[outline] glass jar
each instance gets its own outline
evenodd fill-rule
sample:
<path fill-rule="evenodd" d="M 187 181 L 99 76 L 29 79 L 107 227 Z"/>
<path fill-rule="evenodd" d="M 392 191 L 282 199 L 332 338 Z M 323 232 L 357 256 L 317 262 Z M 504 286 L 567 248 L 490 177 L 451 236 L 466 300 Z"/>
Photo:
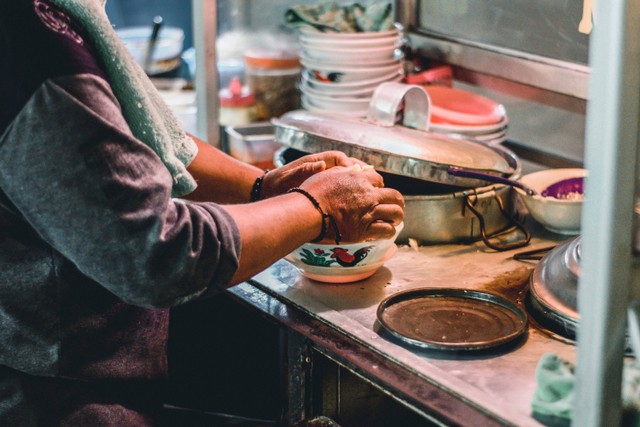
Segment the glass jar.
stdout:
<path fill-rule="evenodd" d="M 255 95 L 256 101 L 256 121 L 266 121 L 274 117 L 278 117 L 289 111 L 300 109 L 300 94 L 299 90 L 300 74 L 300 64 L 298 55 L 290 51 L 284 50 L 250 50 L 245 53 L 245 59 L 247 83 Z"/>

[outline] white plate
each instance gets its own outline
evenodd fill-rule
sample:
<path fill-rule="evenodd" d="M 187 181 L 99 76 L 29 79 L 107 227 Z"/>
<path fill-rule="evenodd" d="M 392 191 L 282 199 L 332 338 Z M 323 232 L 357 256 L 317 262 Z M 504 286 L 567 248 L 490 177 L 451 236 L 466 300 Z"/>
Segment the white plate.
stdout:
<path fill-rule="evenodd" d="M 468 125 L 452 125 L 431 123 L 429 128 L 435 132 L 444 133 L 459 133 L 472 135 L 483 134 L 494 132 L 497 132 L 506 128 L 508 124 L 508 118 L 506 115 L 503 120 L 495 124 L 474 126 Z"/>

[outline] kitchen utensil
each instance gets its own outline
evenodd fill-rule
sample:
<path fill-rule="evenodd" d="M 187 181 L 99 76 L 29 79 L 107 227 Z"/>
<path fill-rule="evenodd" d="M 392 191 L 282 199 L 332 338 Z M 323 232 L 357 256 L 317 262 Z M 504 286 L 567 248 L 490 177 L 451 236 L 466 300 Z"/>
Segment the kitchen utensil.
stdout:
<path fill-rule="evenodd" d="M 462 169 L 454 167 L 448 167 L 448 173 L 455 176 L 460 177 L 474 178 L 481 180 L 495 183 L 499 183 L 516 187 L 520 188 L 528 194 L 531 195 L 537 194 L 535 191 L 518 181 L 499 176 L 486 173 Z"/>
<path fill-rule="evenodd" d="M 496 148 L 473 142 L 448 138 L 444 136 L 404 126 L 394 126 L 388 125 L 396 120 L 397 106 L 407 98 L 398 99 L 388 99 L 378 110 L 373 100 L 370 106 L 369 119 L 363 120 L 344 118 L 329 114 L 307 112 L 301 110 L 290 112 L 272 121 L 275 127 L 276 139 L 281 143 L 305 152 L 314 153 L 329 150 L 338 150 L 374 166 L 376 170 L 414 177 L 423 180 L 462 187 L 475 187 L 478 183 L 478 179 L 468 179 L 451 175 L 447 171 L 450 166 L 479 170 L 507 176 L 511 175 L 516 171 Z M 405 113 L 404 119 L 425 126 L 428 122 L 428 101 L 425 101 L 424 106 L 416 108 L 413 115 Z"/>
<path fill-rule="evenodd" d="M 561 243 L 544 255 L 531 274 L 528 300 L 531 314 L 539 324 L 569 339 L 575 339 L 579 316 L 577 310 L 578 282 L 580 274 L 580 252 L 581 240 L 579 236 L 565 241 Z"/>
<path fill-rule="evenodd" d="M 560 180 L 548 186 L 539 193 L 535 190 L 518 181 L 486 173 L 450 167 L 447 172 L 456 176 L 481 179 L 490 182 L 501 183 L 522 189 L 527 195 L 540 195 L 543 197 L 550 197 L 558 199 L 567 199 L 573 194 L 583 194 L 583 187 L 584 177 L 571 177 Z"/>
<path fill-rule="evenodd" d="M 478 187 L 478 180 L 452 176 L 446 170 L 452 166 L 489 172 L 513 179 L 520 177 L 521 165 L 516 155 L 504 148 L 461 139 L 454 139 L 427 131 L 429 114 L 429 97 L 421 86 L 393 83 L 385 83 L 378 86 L 370 103 L 367 119 L 359 119 L 307 111 L 293 111 L 271 121 L 275 128 L 276 140 L 300 153 L 316 153 L 329 150 L 337 150 L 370 164 L 379 172 L 385 174 L 385 185 L 398 189 L 405 197 L 405 227 L 399 239 L 414 239 L 421 243 L 438 243 L 483 240 L 487 246 L 497 250 L 505 250 L 527 245 L 530 235 L 515 218 L 514 195 L 510 187 L 497 185 Z M 496 237 L 500 244 L 490 240 L 511 227 L 517 227 L 525 237 L 516 241 L 511 235 Z M 403 185 L 393 187 L 393 180 Z"/>
<path fill-rule="evenodd" d="M 144 62 L 143 64 L 143 68 L 147 74 L 150 74 L 153 53 L 155 48 L 159 33 L 160 30 L 163 24 L 163 18 L 160 16 L 155 16 L 153 20 L 152 29 L 148 44 Z"/>
<path fill-rule="evenodd" d="M 397 293 L 387 298 L 380 303 L 377 310 L 377 318 L 383 332 L 403 344 L 427 350 L 462 351 L 476 351 L 497 347 L 508 343 L 523 335 L 527 325 L 527 314 L 517 306 L 507 299 L 491 293 L 473 290 L 446 288 L 423 288 Z"/>
<path fill-rule="evenodd" d="M 181 28 L 164 25 L 158 33 L 152 54 L 151 63 L 145 71 L 150 75 L 154 75 L 171 72 L 178 68 L 182 61 L 181 57 L 184 41 L 184 32 Z M 116 32 L 126 47 L 140 66 L 145 67 L 146 54 L 147 54 L 152 31 L 152 27 L 148 26 L 144 27 L 125 27 L 116 29 Z"/>
<path fill-rule="evenodd" d="M 421 244 L 434 244 L 458 242 L 469 242 L 482 239 L 487 241 L 512 225 L 515 208 L 515 194 L 509 186 L 496 185 L 474 188 L 458 187 L 429 182 L 407 176 L 379 171 L 384 178 L 385 186 L 396 189 L 402 193 L 405 201 L 404 220 L 404 228 L 398 238 L 398 242 L 407 242 L 410 237 Z M 291 162 L 308 153 L 303 152 L 286 146 L 276 153 L 274 163 L 279 167 Z M 500 150 L 516 171 L 515 176 L 519 175 L 520 165 L 518 158 L 512 153 L 506 150 Z M 474 206 L 475 212 L 468 207 L 469 203 Z M 518 244 L 526 243 L 526 238 Z"/>

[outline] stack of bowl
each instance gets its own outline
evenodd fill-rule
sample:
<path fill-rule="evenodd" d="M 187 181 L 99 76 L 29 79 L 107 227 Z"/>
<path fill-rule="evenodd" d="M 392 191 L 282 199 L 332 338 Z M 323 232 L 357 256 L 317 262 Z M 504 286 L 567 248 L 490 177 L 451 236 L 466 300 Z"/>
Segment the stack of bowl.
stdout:
<path fill-rule="evenodd" d="M 354 117 L 363 117 L 367 115 L 368 104 L 377 86 L 383 82 L 400 81 L 404 78 L 400 48 L 403 39 L 402 34 L 398 29 L 378 32 L 338 33 L 323 33 L 304 28 L 299 30 L 300 56 L 303 68 L 301 86 L 303 108 L 311 112 L 332 113 Z"/>
<path fill-rule="evenodd" d="M 469 91 L 443 86 L 425 86 L 431 102 L 430 107 L 430 131 L 445 134 L 452 137 L 460 137 L 477 141 L 490 145 L 499 144 L 506 140 L 506 135 L 508 124 L 508 120 L 504 106 L 486 97 Z"/>

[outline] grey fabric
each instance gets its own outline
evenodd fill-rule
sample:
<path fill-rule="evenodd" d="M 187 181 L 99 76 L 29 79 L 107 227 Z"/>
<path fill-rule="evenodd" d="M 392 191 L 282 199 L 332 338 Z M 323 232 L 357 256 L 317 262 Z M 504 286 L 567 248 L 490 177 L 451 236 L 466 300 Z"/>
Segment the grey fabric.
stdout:
<path fill-rule="evenodd" d="M 0 358 L 0 364 L 33 374 L 46 375 L 65 375 L 84 378 L 152 378 L 166 371 L 165 355 L 167 312 L 155 308 L 169 307 L 225 288 L 236 270 L 240 249 L 239 233 L 233 220 L 220 206 L 210 203 L 192 203 L 171 197 L 171 176 L 155 153 L 131 135 L 122 118 L 106 83 L 92 74 L 48 81 L 38 90 L 0 138 L 0 190 L 6 195 L 0 199 Z"/>

